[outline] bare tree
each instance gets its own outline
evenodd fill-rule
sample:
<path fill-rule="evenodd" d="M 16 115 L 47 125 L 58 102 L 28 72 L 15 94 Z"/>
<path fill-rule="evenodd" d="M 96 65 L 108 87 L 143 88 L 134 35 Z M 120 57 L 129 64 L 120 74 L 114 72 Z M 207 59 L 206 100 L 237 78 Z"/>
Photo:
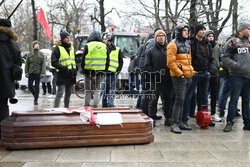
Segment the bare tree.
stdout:
<path fill-rule="evenodd" d="M 171 39 L 171 35 L 174 29 L 176 24 L 181 21 L 182 22 L 187 22 L 188 18 L 184 17 L 183 16 L 183 12 L 188 10 L 186 9 L 187 5 L 189 4 L 189 0 L 184 1 L 182 0 L 175 0 L 175 3 L 171 2 L 171 0 L 167 0 L 163 1 L 159 0 L 153 0 L 147 1 L 137 0 L 138 4 L 138 5 L 135 5 L 135 11 L 130 15 L 135 16 L 144 17 L 145 19 L 149 19 L 154 20 L 152 25 L 150 25 L 152 29 L 158 27 L 166 31 L 167 35 L 167 40 L 170 41 Z M 140 7 L 138 7 L 139 4 Z M 142 10 L 137 10 L 140 9 Z"/>
<path fill-rule="evenodd" d="M 76 40 L 75 35 L 78 33 L 77 28 L 81 28 L 84 24 L 85 20 L 84 19 L 84 13 L 86 12 L 87 6 L 85 3 L 85 0 L 80 1 L 74 0 L 61 0 L 57 2 L 52 1 L 48 3 L 49 9 L 50 9 L 48 14 L 49 18 L 49 23 L 52 24 L 52 32 L 54 35 L 54 31 L 55 27 L 58 27 L 58 29 L 63 29 L 65 28 L 68 32 L 72 33 L 74 47 L 76 47 Z"/>
<path fill-rule="evenodd" d="M 228 9 L 228 13 L 227 13 L 225 18 L 219 16 L 221 12 L 222 10 L 223 12 L 222 5 L 222 0 L 216 0 L 215 4 L 213 4 L 212 0 L 208 0 L 207 3 L 207 5 L 204 4 L 205 0 L 201 0 L 201 4 L 203 8 L 206 17 L 206 21 L 210 30 L 213 30 L 215 33 L 215 38 L 217 41 L 218 37 L 222 31 L 230 17 L 231 17 L 234 1 L 235 0 L 230 0 L 230 4 Z M 220 21 L 222 21 L 221 25 L 219 25 Z"/>
<path fill-rule="evenodd" d="M 94 7 L 94 15 L 89 16 L 91 17 L 91 21 L 95 20 L 96 21 L 100 24 L 101 28 L 101 31 L 104 32 L 105 32 L 107 27 L 106 27 L 105 23 L 106 25 L 105 18 L 106 18 L 108 14 L 110 14 L 113 10 L 116 11 L 117 14 L 120 18 L 119 12 L 115 9 L 117 8 L 113 8 L 109 11 L 105 13 L 104 2 L 104 0 L 95 0 L 98 2 L 99 8 L 99 16 L 100 17 L 96 16 L 97 9 L 98 8 Z"/>

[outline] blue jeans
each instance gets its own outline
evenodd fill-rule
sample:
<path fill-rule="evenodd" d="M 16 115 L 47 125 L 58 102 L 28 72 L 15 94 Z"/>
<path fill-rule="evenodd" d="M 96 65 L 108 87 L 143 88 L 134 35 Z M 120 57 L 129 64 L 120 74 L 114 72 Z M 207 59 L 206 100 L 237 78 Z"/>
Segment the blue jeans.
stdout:
<path fill-rule="evenodd" d="M 220 78 L 220 79 L 219 83 L 220 82 L 219 86 L 220 85 L 219 90 L 218 101 L 222 95 L 224 87 L 224 84 L 227 79 L 225 78 Z"/>
<path fill-rule="evenodd" d="M 245 125 L 249 123 L 250 123 L 250 111 L 249 107 L 250 89 L 250 78 L 248 78 L 237 76 L 230 76 L 229 79 L 231 82 L 231 95 L 229 105 L 227 118 L 227 122 L 235 123 L 232 121 L 234 120 L 237 109 L 237 105 L 240 94 L 242 97 L 242 110 L 243 122 Z"/>
<path fill-rule="evenodd" d="M 195 114 L 195 110 L 197 102 L 197 86 L 196 86 L 191 99 L 190 107 L 189 116 L 194 116 Z"/>
<path fill-rule="evenodd" d="M 218 103 L 219 109 L 218 109 L 221 114 L 224 115 L 225 111 L 224 111 L 226 107 L 226 104 L 227 100 L 231 93 L 231 84 L 229 79 L 226 79 L 224 82 L 223 92 L 222 93 L 220 97 L 219 98 Z"/>
<path fill-rule="evenodd" d="M 196 85 L 197 85 L 198 95 L 198 111 L 201 105 L 205 105 L 208 106 L 208 90 L 210 75 L 206 72 L 203 73 L 199 73 L 195 75 L 192 79 L 192 83 L 186 95 L 183 106 L 183 113 L 182 117 L 183 121 L 187 121 L 188 119 L 190 108 L 191 101 L 193 94 L 195 90 Z"/>
<path fill-rule="evenodd" d="M 105 78 L 105 81 L 102 100 L 102 104 L 105 108 L 105 104 L 108 107 L 114 107 L 114 100 L 116 88 L 117 80 L 118 82 L 117 78 L 118 79 L 115 73 L 111 73 L 113 74 L 107 74 Z"/>
<path fill-rule="evenodd" d="M 137 100 L 136 109 L 141 109 L 141 92 L 140 90 L 139 95 Z"/>
<path fill-rule="evenodd" d="M 135 84 L 136 92 L 135 94 L 139 94 L 139 85 L 140 87 L 139 83 L 140 85 L 139 80 L 139 74 L 137 74 L 131 73 L 129 76 L 129 92 L 130 94 L 134 94 L 133 87 L 133 82 Z"/>

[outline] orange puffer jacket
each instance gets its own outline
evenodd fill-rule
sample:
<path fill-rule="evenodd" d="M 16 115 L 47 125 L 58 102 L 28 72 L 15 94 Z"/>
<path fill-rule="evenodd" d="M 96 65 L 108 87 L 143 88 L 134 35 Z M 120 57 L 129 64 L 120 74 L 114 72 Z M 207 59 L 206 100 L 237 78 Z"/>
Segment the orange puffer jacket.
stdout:
<path fill-rule="evenodd" d="M 179 77 L 182 75 L 183 75 L 188 78 L 192 78 L 194 74 L 194 69 L 191 64 L 191 59 L 192 61 L 191 54 L 191 50 L 190 46 L 188 42 L 183 42 L 176 39 L 175 39 L 171 41 L 171 42 L 167 47 L 167 66 L 170 70 L 170 75 Z"/>

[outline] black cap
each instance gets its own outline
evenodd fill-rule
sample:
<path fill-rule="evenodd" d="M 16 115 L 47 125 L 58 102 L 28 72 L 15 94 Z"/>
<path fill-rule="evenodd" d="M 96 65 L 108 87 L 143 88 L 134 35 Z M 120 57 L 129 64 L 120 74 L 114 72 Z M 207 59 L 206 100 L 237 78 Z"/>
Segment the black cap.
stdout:
<path fill-rule="evenodd" d="M 0 19 L 0 26 L 6 27 L 10 28 L 11 27 L 11 23 L 10 20 L 6 19 Z"/>
<path fill-rule="evenodd" d="M 105 34 L 107 40 L 111 42 L 115 41 L 114 40 L 114 34 L 112 33 L 109 33 Z"/>
<path fill-rule="evenodd" d="M 154 29 L 154 33 L 159 30 L 162 30 L 158 27 Z"/>
<path fill-rule="evenodd" d="M 205 29 L 206 29 L 204 25 L 199 23 L 195 25 L 194 30 L 194 35 L 196 35 L 200 30 Z"/>
<path fill-rule="evenodd" d="M 60 34 L 61 41 L 62 40 L 68 36 L 70 36 L 70 34 L 66 31 L 61 31 Z"/>

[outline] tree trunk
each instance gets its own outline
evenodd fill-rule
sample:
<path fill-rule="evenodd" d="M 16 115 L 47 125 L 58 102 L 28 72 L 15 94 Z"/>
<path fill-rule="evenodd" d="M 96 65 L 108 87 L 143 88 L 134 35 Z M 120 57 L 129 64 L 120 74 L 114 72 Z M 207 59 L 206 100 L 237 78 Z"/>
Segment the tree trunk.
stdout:
<path fill-rule="evenodd" d="M 35 5 L 35 1 L 33 0 L 31 0 L 32 5 L 33 19 L 33 40 L 37 40 L 37 30 L 38 32 L 37 27 L 37 19 Z"/>
<path fill-rule="evenodd" d="M 190 7 L 190 16 L 189 20 L 190 30 L 190 35 L 192 36 L 194 32 L 194 27 L 197 22 L 196 11 L 196 1 L 198 0 L 191 0 Z"/>
<path fill-rule="evenodd" d="M 238 0 L 234 0 L 233 5 L 233 11 L 232 9 L 233 13 L 232 20 L 233 18 L 232 23 L 232 32 L 233 34 L 236 30 L 238 25 Z"/>
<path fill-rule="evenodd" d="M 100 8 L 100 17 L 101 27 L 101 31 L 104 32 L 106 31 L 105 21 L 104 6 L 104 0 L 100 0 L 99 2 Z"/>
<path fill-rule="evenodd" d="M 165 23 L 166 21 L 166 26 L 167 40 L 169 43 L 171 40 L 171 34 L 169 22 L 168 18 L 169 18 L 168 14 L 169 10 L 168 12 L 169 4 L 169 0 L 165 0 L 165 15 L 166 19 Z"/>
<path fill-rule="evenodd" d="M 155 24 L 156 28 L 159 28 L 159 24 L 158 15 L 157 3 L 156 0 L 154 0 L 154 6 L 155 20 Z"/>

